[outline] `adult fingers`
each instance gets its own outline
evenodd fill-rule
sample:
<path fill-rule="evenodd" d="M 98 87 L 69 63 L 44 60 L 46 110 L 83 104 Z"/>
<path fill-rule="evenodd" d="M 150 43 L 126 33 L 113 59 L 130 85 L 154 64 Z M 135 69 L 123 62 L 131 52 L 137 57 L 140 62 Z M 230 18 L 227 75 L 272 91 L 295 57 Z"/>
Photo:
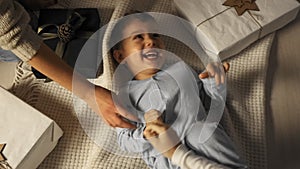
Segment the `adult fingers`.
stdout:
<path fill-rule="evenodd" d="M 135 129 L 136 127 L 136 126 L 132 124 L 127 121 L 124 120 L 119 114 L 115 113 L 113 115 L 112 113 L 109 117 L 109 118 L 106 119 L 106 122 L 112 127 L 126 128 L 130 128 Z"/>
<path fill-rule="evenodd" d="M 111 92 L 105 89 L 101 88 L 97 88 L 95 95 L 97 96 L 96 103 L 91 103 L 91 105 L 94 105 L 96 111 L 98 110 L 99 113 L 106 123 L 112 127 L 129 128 L 136 128 L 134 125 L 125 120 L 122 116 L 128 118 L 127 117 L 129 113 L 125 113 L 123 112 L 126 112 L 121 109 L 117 109 L 117 108 L 113 100 L 112 99 Z M 121 112 L 123 113 L 119 113 L 120 112 Z"/>
<path fill-rule="evenodd" d="M 124 119 L 118 114 L 117 110 L 114 106 L 110 106 L 103 109 L 101 109 L 99 114 L 100 114 L 102 118 L 106 123 L 112 127 L 129 128 L 136 128 L 135 126 Z"/>
<path fill-rule="evenodd" d="M 122 107 L 116 104 L 115 105 L 116 109 L 118 114 L 123 117 L 132 121 L 134 121 L 138 122 L 139 120 L 138 118 L 131 113 L 130 113 Z"/>

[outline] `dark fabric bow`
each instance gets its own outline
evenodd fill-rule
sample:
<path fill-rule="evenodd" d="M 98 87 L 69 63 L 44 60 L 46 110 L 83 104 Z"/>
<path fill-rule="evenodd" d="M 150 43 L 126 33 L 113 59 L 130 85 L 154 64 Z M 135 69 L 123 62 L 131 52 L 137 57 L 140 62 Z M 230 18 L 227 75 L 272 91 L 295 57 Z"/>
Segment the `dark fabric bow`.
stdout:
<path fill-rule="evenodd" d="M 79 13 L 72 10 L 71 9 L 68 13 L 66 22 L 60 25 L 52 24 L 47 24 L 43 25 L 38 28 L 38 33 L 42 38 L 43 40 L 47 40 L 57 38 L 59 38 L 59 42 L 57 44 L 55 49 L 55 53 L 62 58 L 64 52 L 65 46 L 68 42 L 75 38 L 75 36 L 78 36 L 82 38 L 86 38 L 90 37 L 93 32 L 88 32 L 87 31 L 85 35 L 76 35 L 76 30 L 80 28 L 85 20 L 86 20 L 86 18 L 81 16 Z M 46 31 L 49 30 L 54 29 L 52 28 L 56 29 L 56 33 L 48 32 Z"/>
<path fill-rule="evenodd" d="M 99 30 L 101 21 L 98 9 L 94 8 L 83 8 L 63 9 L 41 9 L 38 14 L 38 16 L 31 19 L 33 22 L 34 20 L 36 24 L 33 25 L 33 29 L 41 36 L 45 44 L 54 51 L 55 51 L 57 55 L 61 57 L 63 61 L 72 67 L 75 67 L 77 60 L 82 48 L 91 36 L 98 30 Z M 90 70 L 93 69 L 96 62 L 95 59 L 87 59 L 91 61 L 84 62 L 81 66 L 80 73 L 88 77 L 94 77 L 94 74 L 90 73 Z M 45 79 L 44 83 L 52 81 L 46 76 L 37 70 L 32 67 L 32 71 L 36 78 L 41 79 Z"/>

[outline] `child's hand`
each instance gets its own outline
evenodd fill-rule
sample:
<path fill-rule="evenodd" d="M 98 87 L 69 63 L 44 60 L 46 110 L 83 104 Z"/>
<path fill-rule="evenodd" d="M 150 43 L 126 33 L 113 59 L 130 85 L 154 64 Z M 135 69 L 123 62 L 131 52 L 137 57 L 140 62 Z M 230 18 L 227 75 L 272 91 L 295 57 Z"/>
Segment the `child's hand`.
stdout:
<path fill-rule="evenodd" d="M 225 83 L 225 73 L 229 70 L 230 66 L 228 62 L 224 62 L 222 66 L 219 62 L 215 62 L 213 63 L 209 63 L 206 68 L 206 71 L 198 75 L 200 79 L 204 79 L 210 77 L 214 77 L 216 81 L 217 85 Z"/>
<path fill-rule="evenodd" d="M 161 113 L 158 111 L 153 109 L 145 113 L 144 117 L 146 122 L 146 127 L 144 131 L 144 134 L 145 138 L 149 139 L 151 137 L 156 137 L 160 134 L 164 132 L 168 129 L 168 126 L 165 124 L 163 122 L 161 118 Z"/>
<path fill-rule="evenodd" d="M 168 158 L 172 158 L 172 156 L 176 149 L 179 145 L 178 143 L 174 145 L 174 146 L 170 148 L 165 148 L 167 147 L 161 145 L 166 144 L 167 144 L 171 142 L 171 144 L 177 139 L 179 138 L 176 136 L 178 138 L 174 138 L 174 136 L 167 133 L 166 132 L 168 128 L 166 125 L 163 125 L 152 123 L 148 125 L 147 126 L 144 131 L 144 137 L 151 143 L 154 148 Z M 170 128 L 169 130 L 171 130 Z M 174 132 L 173 130 L 172 132 Z M 170 131 L 169 132 L 170 134 Z"/>
<path fill-rule="evenodd" d="M 164 124 L 161 118 L 160 117 L 161 113 L 155 110 L 150 110 L 149 112 L 145 113 L 146 129 L 145 127 L 144 134 L 143 132 L 145 138 L 151 143 L 154 148 L 168 158 L 172 158 L 172 156 L 176 149 L 179 145 L 180 144 L 180 140 L 175 131 L 171 129 L 168 125 Z"/>

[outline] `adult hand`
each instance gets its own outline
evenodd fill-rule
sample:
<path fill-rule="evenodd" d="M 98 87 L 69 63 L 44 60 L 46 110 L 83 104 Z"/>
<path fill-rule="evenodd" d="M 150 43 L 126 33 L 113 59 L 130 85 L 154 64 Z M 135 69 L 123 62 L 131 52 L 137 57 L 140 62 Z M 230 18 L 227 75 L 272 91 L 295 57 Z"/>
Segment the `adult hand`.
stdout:
<path fill-rule="evenodd" d="M 137 128 L 134 125 L 126 121 L 121 117 L 124 117 L 131 120 L 137 120 L 136 117 L 125 111 L 125 110 L 118 106 L 114 104 L 112 97 L 112 93 L 108 90 L 98 86 L 95 87 L 95 92 L 93 96 L 91 95 L 89 100 L 87 102 L 92 109 L 100 115 L 107 124 L 113 127 L 130 128 Z"/>
<path fill-rule="evenodd" d="M 221 84 L 220 83 L 224 84 L 225 82 L 225 73 L 229 70 L 230 66 L 228 62 L 223 62 L 225 63 L 221 64 L 219 62 L 215 62 L 213 63 L 209 63 L 206 68 L 206 71 L 200 74 L 199 73 L 199 78 L 202 79 L 204 79 L 210 77 L 214 77 L 217 85 Z"/>
<path fill-rule="evenodd" d="M 40 48 L 37 53 L 29 62 L 30 65 L 34 67 L 38 70 L 45 75 L 58 83 L 62 86 L 71 91 L 76 95 L 81 98 L 92 108 L 94 112 L 98 113 L 103 119 L 106 123 L 113 127 L 130 128 L 135 128 L 134 125 L 124 120 L 122 116 L 128 118 L 126 119 L 135 120 L 135 117 L 134 117 L 122 109 L 116 107 L 112 99 L 111 92 L 99 86 L 95 86 L 95 85 L 86 80 L 86 78 L 77 73 L 68 65 L 64 62 L 46 45 L 42 43 Z"/>

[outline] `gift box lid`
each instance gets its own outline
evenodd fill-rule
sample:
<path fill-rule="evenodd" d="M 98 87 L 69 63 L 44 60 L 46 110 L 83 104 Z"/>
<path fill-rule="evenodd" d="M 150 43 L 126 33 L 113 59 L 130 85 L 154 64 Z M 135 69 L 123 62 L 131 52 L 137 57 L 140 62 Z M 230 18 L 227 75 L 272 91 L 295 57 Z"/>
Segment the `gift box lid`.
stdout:
<path fill-rule="evenodd" d="M 232 7 L 221 5 L 227 0 L 217 0 L 213 1 L 199 0 L 191 0 L 187 1 L 181 0 L 173 0 L 178 10 L 191 22 L 195 25 L 198 25 L 212 18 L 217 15 L 221 14 L 223 12 L 228 9 L 235 11 L 234 7 Z M 273 1 L 267 0 L 259 0 L 255 1 L 260 11 L 251 10 L 250 9 L 251 13 L 258 21 L 263 26 L 269 23 L 277 18 L 294 9 L 299 7 L 299 3 L 295 0 L 271 0 Z M 238 17 L 237 13 L 235 17 Z M 233 19 L 235 18 L 230 18 Z"/>
<path fill-rule="evenodd" d="M 12 94 L 4 89 L 0 87 L 0 144 L 6 144 L 2 153 L 4 157 L 12 168 L 19 168 L 21 163 L 23 163 L 24 159 L 32 150 L 37 143 L 42 141 L 45 144 L 56 143 L 58 139 L 62 136 L 63 132 L 55 122 L 40 112 Z M 44 149 L 43 151 L 47 150 L 49 145 L 42 145 Z M 49 135 L 46 138 L 45 135 Z M 32 160 L 31 163 L 35 163 Z"/>
<path fill-rule="evenodd" d="M 198 41 L 207 54 L 211 56 L 218 56 L 222 59 L 225 59 L 238 53 L 247 47 L 252 43 L 270 33 L 284 26 L 295 18 L 299 10 L 299 3 L 295 0 L 284 0 L 286 1 L 278 0 L 263 0 L 251 1 L 251 5 L 256 7 L 248 8 L 246 4 L 249 4 L 250 0 L 241 0 L 237 1 L 231 0 L 217 0 L 213 1 L 199 0 L 191 0 L 187 1 L 179 0 L 174 0 L 175 5 L 181 14 L 192 23 L 195 27 L 194 33 Z M 230 6 L 224 6 L 225 3 Z M 242 3 L 243 5 L 239 7 Z M 244 13 L 240 11 L 245 11 Z"/>
<path fill-rule="evenodd" d="M 271 0 L 273 1 L 267 0 L 257 0 L 255 2 L 259 8 L 259 11 L 252 11 L 251 9 L 251 17 L 252 17 L 258 22 L 261 27 L 263 27 L 260 37 L 264 36 L 270 32 L 269 30 L 276 30 L 282 27 L 291 21 L 294 20 L 299 10 L 300 4 L 298 1 L 294 0 Z"/>
<path fill-rule="evenodd" d="M 188 19 L 192 24 L 197 25 L 216 15 L 220 12 L 225 10 L 229 8 L 230 7 L 224 6 L 223 5 L 222 6 L 223 0 L 208 1 L 206 0 L 191 0 L 187 1 L 183 0 L 174 0 L 176 7 L 180 12 L 180 13 L 184 15 L 184 17 Z M 215 4 L 220 3 L 221 5 L 217 5 Z"/>

